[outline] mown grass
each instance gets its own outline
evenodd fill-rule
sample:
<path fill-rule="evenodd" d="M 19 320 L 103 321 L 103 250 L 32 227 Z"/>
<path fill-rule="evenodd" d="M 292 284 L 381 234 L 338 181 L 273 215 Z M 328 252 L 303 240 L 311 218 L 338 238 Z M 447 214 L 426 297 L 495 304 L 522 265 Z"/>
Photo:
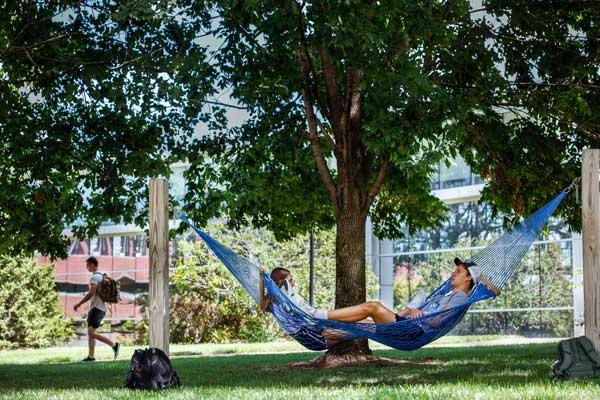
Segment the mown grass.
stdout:
<path fill-rule="evenodd" d="M 170 350 L 171 356 L 213 355 L 226 354 L 270 353 L 289 352 L 303 352 L 307 350 L 293 340 L 283 340 L 266 343 L 201 344 L 185 345 L 171 345 Z M 9 351 L 0 351 L 0 365 L 9 363 L 20 364 L 75 362 L 87 355 L 87 347 L 58 347 L 39 349 L 20 349 Z M 518 340 L 523 338 L 518 336 L 496 335 L 481 335 L 477 336 L 446 336 L 439 339 L 427 347 L 454 346 L 465 344 L 488 344 L 497 341 Z M 96 350 L 96 358 L 100 360 L 112 360 L 112 353 L 107 346 L 99 343 Z M 122 346 L 119 359 L 130 359 L 136 347 L 130 346 Z M 387 347 L 372 341 L 369 346 L 373 349 L 387 349 Z"/>
<path fill-rule="evenodd" d="M 376 354 L 391 358 L 405 359 L 414 362 L 390 367 L 381 367 L 370 365 L 329 370 L 300 369 L 288 366 L 292 362 L 313 359 L 318 354 L 306 352 L 259 354 L 217 354 L 226 352 L 227 346 L 214 346 L 210 349 L 205 348 L 207 355 L 172 357 L 173 364 L 183 383 L 183 388 L 159 393 L 134 392 L 120 388 L 128 368 L 128 356 L 123 353 L 123 359 L 116 362 L 98 362 L 91 364 L 72 362 L 73 357 L 82 356 L 81 349 L 46 350 L 10 351 L 0 353 L 0 398 L 13 399 L 123 399 L 154 398 L 177 399 L 331 399 L 337 400 L 402 398 L 413 399 L 600 399 L 600 380 L 590 378 L 554 384 L 551 379 L 550 366 L 555 357 L 555 343 L 526 345 L 454 348 L 427 348 L 408 353 L 392 350 L 377 350 Z M 185 349 L 174 346 L 173 351 L 192 352 L 194 345 Z M 34 363 L 30 362 L 36 352 L 42 355 Z M 272 345 L 281 350 L 290 344 Z M 270 348 L 262 344 L 262 351 Z"/>

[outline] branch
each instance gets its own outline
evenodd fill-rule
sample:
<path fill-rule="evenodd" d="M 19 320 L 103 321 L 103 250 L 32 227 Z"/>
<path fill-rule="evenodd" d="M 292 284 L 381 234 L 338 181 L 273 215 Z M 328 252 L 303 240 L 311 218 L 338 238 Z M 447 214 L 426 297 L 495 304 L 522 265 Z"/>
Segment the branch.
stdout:
<path fill-rule="evenodd" d="M 389 165 L 389 157 L 385 157 L 380 167 L 377 178 L 373 184 L 370 189 L 366 200 L 365 209 L 367 213 L 372 203 L 380 189 L 383 184 Z"/>
<path fill-rule="evenodd" d="M 396 60 L 409 49 L 413 41 L 409 38 L 405 38 L 395 50 L 392 54 L 390 61 L 389 61 L 386 66 L 386 70 L 387 68 L 388 70 L 392 63 Z"/>
<path fill-rule="evenodd" d="M 11 39 L 11 43 L 8 44 L 3 51 L 0 52 L 0 58 L 6 53 L 13 47 L 12 43 L 14 43 L 25 31 L 25 30 L 34 25 L 42 23 L 46 21 L 51 20 L 64 12 L 60 11 L 52 16 L 47 16 L 36 21 L 32 22 L 28 20 L 28 21 Z M 30 13 L 32 4 L 30 2 L 30 8 L 28 11 Z"/>
<path fill-rule="evenodd" d="M 302 91 L 305 111 L 309 129 L 308 136 L 312 151 L 316 161 L 319 172 L 329 195 L 331 201 L 337 215 L 338 212 L 337 191 L 335 183 L 332 178 L 324 156 L 322 150 L 317 134 L 317 123 L 318 119 L 314 113 L 307 77 L 309 69 L 308 61 L 304 52 L 300 50 L 296 52 L 301 66 L 303 87 Z"/>
<path fill-rule="evenodd" d="M 337 196 L 337 188 L 326 162 L 318 136 L 317 131 L 318 118 L 315 116 L 313 105 L 309 80 L 311 69 L 309 60 L 309 56 L 303 43 L 303 33 L 301 30 L 300 35 L 300 47 L 295 51 L 300 65 L 302 85 L 302 92 L 304 103 L 304 107 L 308 124 L 308 136 L 312 152 L 315 158 L 320 175 L 335 211 L 336 215 L 339 214 L 339 208 Z M 297 1 L 293 0 L 291 5 L 295 13 L 300 14 Z M 303 29 L 301 20 L 297 29 Z M 301 131 L 306 136 L 303 128 L 301 127 Z"/>
<path fill-rule="evenodd" d="M 268 50 L 257 41 L 256 38 L 258 35 L 253 35 L 249 32 L 246 29 L 243 25 L 236 17 L 234 13 L 229 13 L 228 16 L 236 25 L 237 23 L 237 27 L 241 32 L 246 39 L 255 46 L 268 52 Z M 216 29 L 214 33 L 216 33 L 220 30 Z M 229 39 L 229 36 L 226 38 Z"/>
<path fill-rule="evenodd" d="M 12 52 L 10 51 L 19 50 L 23 50 L 28 56 L 31 61 L 31 57 L 29 51 L 35 50 L 38 47 L 42 45 L 67 37 L 68 37 L 80 34 L 77 32 L 71 32 L 69 33 L 53 36 L 37 42 L 31 45 L 27 46 L 14 46 L 11 44 L 7 46 L 4 50 L 0 51 L 0 59 L 4 58 Z"/>
<path fill-rule="evenodd" d="M 230 104 L 217 101 L 206 100 L 196 99 L 191 99 L 188 101 L 198 102 L 202 102 L 208 104 L 217 105 L 235 109 L 242 110 L 248 110 L 249 108 L 247 107 Z"/>
<path fill-rule="evenodd" d="M 600 85 L 583 84 L 575 83 L 545 83 L 525 82 L 514 82 L 513 85 L 520 86 L 524 86 L 547 87 L 578 87 L 594 89 L 600 89 Z"/>
<path fill-rule="evenodd" d="M 337 146 L 333 138 L 329 133 L 327 128 L 318 120 L 317 123 L 323 133 L 324 137 L 327 139 L 335 153 L 336 153 L 337 150 Z"/>
<path fill-rule="evenodd" d="M 35 43 L 32 45 L 27 47 L 31 50 L 41 45 L 67 37 L 74 36 L 72 35 L 79 34 L 76 32 L 70 32 L 72 33 L 59 35 L 52 37 L 46 39 Z"/>
<path fill-rule="evenodd" d="M 164 50 L 164 46 L 154 50 L 146 54 L 143 54 L 133 59 L 126 61 L 123 62 L 113 67 L 109 67 L 110 71 L 111 70 L 119 69 L 125 65 L 135 62 L 138 60 L 151 55 L 159 51 L 160 51 Z"/>
<path fill-rule="evenodd" d="M 309 122 L 309 133 L 306 135 L 303 127 L 300 127 L 301 132 L 304 136 L 308 136 L 312 151 L 315 158 L 320 175 L 323 181 L 336 215 L 339 214 L 339 208 L 337 198 L 337 190 L 336 185 L 331 175 L 318 138 L 316 134 L 311 132 L 310 126 Z"/>
<path fill-rule="evenodd" d="M 31 55 L 27 49 L 28 48 L 23 48 L 23 50 L 25 53 L 27 57 L 36 68 L 40 68 L 38 66 L 33 59 Z"/>
<path fill-rule="evenodd" d="M 357 70 L 350 72 L 351 79 L 350 91 L 348 94 L 348 124 L 349 134 L 351 135 L 360 128 L 362 113 L 362 91 L 360 87 L 363 75 L 363 70 Z"/>
<path fill-rule="evenodd" d="M 297 29 L 300 36 L 299 42 L 303 49 L 307 59 L 308 63 L 308 69 L 312 74 L 313 78 L 310 82 L 310 88 L 312 91 L 312 96 L 315 100 L 315 101 L 324 106 L 326 105 L 320 98 L 320 93 L 318 85 L 318 75 L 313 60 L 311 56 L 305 34 L 305 26 L 302 13 L 301 11 L 305 3 L 300 6 L 296 0 L 292 0 L 292 10 L 296 15 L 298 19 Z"/>
<path fill-rule="evenodd" d="M 339 94 L 335 73 L 335 69 L 329 53 L 325 48 L 320 47 L 319 52 L 324 76 L 326 93 L 329 105 L 330 115 L 330 120 L 333 126 L 334 132 L 339 132 L 344 130 L 344 110 L 342 100 Z"/>

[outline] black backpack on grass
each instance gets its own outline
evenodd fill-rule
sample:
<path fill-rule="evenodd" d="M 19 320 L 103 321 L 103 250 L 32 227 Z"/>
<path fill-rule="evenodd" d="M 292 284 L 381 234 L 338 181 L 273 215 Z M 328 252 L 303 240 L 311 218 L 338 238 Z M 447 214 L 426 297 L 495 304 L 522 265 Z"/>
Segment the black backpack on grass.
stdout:
<path fill-rule="evenodd" d="M 559 360 L 555 361 L 553 365 L 553 378 L 556 380 L 571 378 L 600 376 L 600 358 L 591 341 L 587 337 L 583 336 L 575 338 L 564 340 L 559 343 L 557 351 L 558 351 Z"/>
<path fill-rule="evenodd" d="M 102 280 L 97 286 L 96 290 L 99 296 L 103 302 L 108 303 L 117 303 L 121 300 L 120 295 L 120 284 L 106 274 L 102 272 Z"/>
<path fill-rule="evenodd" d="M 151 348 L 147 349 L 139 349 L 135 351 L 132 357 L 129 371 L 125 380 L 124 387 L 132 389 L 161 389 L 179 387 L 180 383 L 179 378 L 174 370 L 168 357 L 163 351 L 157 348 Z"/>

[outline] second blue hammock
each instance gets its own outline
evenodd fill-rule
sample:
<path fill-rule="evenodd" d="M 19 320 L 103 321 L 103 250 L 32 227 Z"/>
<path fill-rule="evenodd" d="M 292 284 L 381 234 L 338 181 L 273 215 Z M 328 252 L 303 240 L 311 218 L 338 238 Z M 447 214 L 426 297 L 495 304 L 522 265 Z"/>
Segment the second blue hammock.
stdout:
<path fill-rule="evenodd" d="M 264 280 L 265 287 L 269 295 L 276 298 L 271 307 L 271 312 L 283 330 L 305 347 L 311 350 L 324 350 L 345 341 L 361 337 L 371 339 L 399 350 L 412 350 L 420 348 L 446 334 L 458 324 L 473 303 L 495 297 L 513 274 L 546 223 L 549 218 L 568 192 L 564 191 L 524 221 L 510 230 L 471 258 L 481 269 L 483 278 L 471 291 L 467 303 L 419 318 L 384 324 L 358 323 L 347 323 L 315 318 L 297 307 L 289 299 L 265 273 Z M 182 220 L 193 228 L 257 303 L 259 302 L 259 271 L 258 266 L 224 246 L 200 229 L 195 226 L 183 215 Z M 427 297 L 426 304 L 436 295 L 443 295 L 452 290 L 450 278 Z"/>

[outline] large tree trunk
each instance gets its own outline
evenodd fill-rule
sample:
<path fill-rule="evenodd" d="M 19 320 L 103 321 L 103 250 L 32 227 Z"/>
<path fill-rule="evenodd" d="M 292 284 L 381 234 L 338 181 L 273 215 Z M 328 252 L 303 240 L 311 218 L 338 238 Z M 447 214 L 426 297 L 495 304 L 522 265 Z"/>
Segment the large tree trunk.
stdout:
<path fill-rule="evenodd" d="M 359 210 L 346 210 L 338 215 L 337 222 L 336 247 L 336 285 L 335 308 L 341 308 L 363 303 L 366 299 L 365 250 L 365 235 L 366 215 Z M 369 348 L 367 339 L 362 338 L 347 342 L 343 342 L 327 351 L 324 355 L 308 364 L 313 367 L 328 368 L 369 363 L 380 363 L 385 361 L 373 356 Z"/>
<path fill-rule="evenodd" d="M 335 304 L 336 308 L 348 307 L 366 301 L 365 251 L 365 232 L 366 218 L 362 216 L 360 210 L 356 210 L 356 212 L 352 211 L 343 212 L 337 219 L 336 252 L 336 291 Z"/>
<path fill-rule="evenodd" d="M 366 302 L 365 248 L 365 231 L 366 219 L 359 210 L 346 210 L 337 218 L 336 251 L 336 285 L 335 308 L 342 308 Z M 350 342 L 343 343 L 327 352 L 331 354 L 342 355 L 351 353 L 357 355 L 371 355 L 367 339 L 358 339 Z"/>

